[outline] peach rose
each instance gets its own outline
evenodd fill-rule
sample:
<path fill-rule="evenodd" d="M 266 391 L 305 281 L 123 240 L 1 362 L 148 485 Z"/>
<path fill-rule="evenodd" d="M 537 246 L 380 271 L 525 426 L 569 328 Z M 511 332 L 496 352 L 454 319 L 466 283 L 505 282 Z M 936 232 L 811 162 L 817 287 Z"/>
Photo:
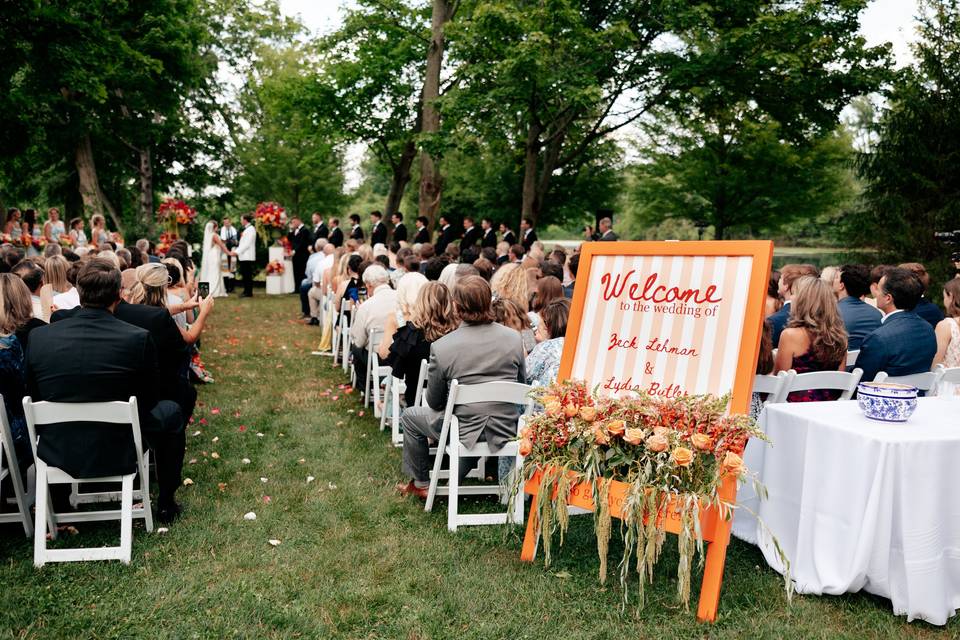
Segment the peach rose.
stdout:
<path fill-rule="evenodd" d="M 669 436 L 671 430 L 668 427 L 659 426 L 654 428 L 653 433 L 654 435 L 659 436 L 665 437 L 665 438 Z"/>
<path fill-rule="evenodd" d="M 532 449 L 532 442 L 528 439 L 522 439 L 519 443 L 519 453 L 523 456 L 527 456 L 531 453 Z"/>
<path fill-rule="evenodd" d="M 655 434 L 648 437 L 645 441 L 646 448 L 656 453 L 662 452 L 667 450 L 669 446 L 669 442 L 666 436 Z"/>
<path fill-rule="evenodd" d="M 614 420 L 606 423 L 606 430 L 610 435 L 615 436 L 619 436 L 623 435 L 626 427 L 625 421 L 621 420 Z"/>
<path fill-rule="evenodd" d="M 560 404 L 561 400 L 558 396 L 552 395 L 546 395 L 541 398 L 541 403 L 545 406 L 548 404 L 555 403 Z"/>
<path fill-rule="evenodd" d="M 724 472 L 739 476 L 745 472 L 745 466 L 741 457 L 735 453 L 731 452 L 727 452 L 722 463 L 722 468 Z"/>
<path fill-rule="evenodd" d="M 555 417 L 562 415 L 563 411 L 561 404 L 555 401 L 553 402 L 548 402 L 543 405 L 548 416 Z"/>
<path fill-rule="evenodd" d="M 564 407 L 564 413 L 566 417 L 571 418 L 577 415 L 579 411 L 578 407 L 572 404 L 569 404 Z"/>
<path fill-rule="evenodd" d="M 530 435 L 532 431 L 531 427 L 526 426 L 521 429 L 519 433 L 520 439 L 530 439 Z"/>
<path fill-rule="evenodd" d="M 596 419 L 597 411 L 595 407 L 591 406 L 582 406 L 579 411 L 580 418 L 587 422 L 592 422 Z"/>
<path fill-rule="evenodd" d="M 637 428 L 627 428 L 623 436 L 624 441 L 632 445 L 638 445 L 642 443 L 644 438 L 644 433 L 643 429 Z"/>
<path fill-rule="evenodd" d="M 685 467 L 689 466 L 692 462 L 694 457 L 693 451 L 685 447 L 676 447 L 672 452 L 672 459 L 678 466 Z"/>
<path fill-rule="evenodd" d="M 610 443 L 610 438 L 608 434 L 601 428 L 595 428 L 593 433 L 594 435 L 594 442 L 599 445 L 606 445 Z"/>
<path fill-rule="evenodd" d="M 710 451 L 713 447 L 713 440 L 710 436 L 700 433 L 692 435 L 691 442 L 695 448 L 702 451 Z"/>

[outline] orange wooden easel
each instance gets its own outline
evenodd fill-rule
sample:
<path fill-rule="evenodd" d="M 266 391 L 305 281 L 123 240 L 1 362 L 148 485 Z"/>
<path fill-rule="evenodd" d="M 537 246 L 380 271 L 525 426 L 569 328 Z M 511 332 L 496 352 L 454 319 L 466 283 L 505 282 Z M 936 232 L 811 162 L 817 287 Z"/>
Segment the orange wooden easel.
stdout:
<path fill-rule="evenodd" d="M 589 284 L 592 259 L 596 256 L 645 256 L 730 257 L 751 256 L 753 260 L 745 310 L 740 349 L 730 405 L 730 413 L 746 413 L 749 404 L 762 330 L 765 295 L 773 256 L 773 243 L 768 241 L 702 241 L 696 242 L 593 242 L 582 244 L 577 280 Z M 701 530 L 707 550 L 697 614 L 698 620 L 714 622 L 717 615 L 727 549 L 732 525 L 732 513 L 727 509 L 710 507 L 701 510 Z M 580 337 L 587 296 L 587 286 L 577 286 L 575 290 L 558 377 L 562 381 L 570 376 Z M 535 556 L 539 535 L 538 510 L 530 508 L 521 556 L 521 561 L 532 562 Z M 581 483 L 571 489 L 569 505 L 594 511 L 593 486 Z M 609 491 L 611 517 L 622 517 L 622 506 L 627 487 L 625 483 L 613 482 Z M 722 483 L 718 493 L 724 504 L 736 505 L 737 481 L 728 475 Z M 675 534 L 680 530 L 678 512 L 669 505 L 662 517 L 662 529 Z M 525 484 L 525 493 L 537 496 L 540 488 L 540 472 Z M 592 385 L 598 381 L 586 381 Z"/>

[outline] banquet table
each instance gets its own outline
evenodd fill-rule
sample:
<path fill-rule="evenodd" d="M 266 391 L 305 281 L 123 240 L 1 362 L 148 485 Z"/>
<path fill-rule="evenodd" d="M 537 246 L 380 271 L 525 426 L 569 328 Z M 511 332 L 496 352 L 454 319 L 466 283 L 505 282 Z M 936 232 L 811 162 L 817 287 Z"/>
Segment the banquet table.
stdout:
<path fill-rule="evenodd" d="M 770 404 L 765 407 L 758 423 L 771 442 L 751 439 L 744 454 L 747 467 L 757 474 L 770 495 L 761 502 L 748 482 L 740 488 L 732 534 L 760 547 L 769 565 L 780 573 L 784 571 L 766 530 L 753 514 L 757 514 L 784 549 L 798 593 L 839 594 L 862 590 L 891 599 L 894 613 L 942 626 L 960 607 L 960 401 L 936 398 L 920 398 L 914 415 L 905 423 L 885 423 L 866 419 L 854 401 Z"/>

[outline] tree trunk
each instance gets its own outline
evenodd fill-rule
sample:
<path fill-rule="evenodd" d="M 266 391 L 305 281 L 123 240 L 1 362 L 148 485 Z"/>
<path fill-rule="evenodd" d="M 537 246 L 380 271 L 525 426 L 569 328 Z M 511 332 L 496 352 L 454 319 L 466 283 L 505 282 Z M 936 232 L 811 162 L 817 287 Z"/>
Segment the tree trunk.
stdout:
<path fill-rule="evenodd" d="M 411 179 L 411 170 L 413 162 L 416 157 L 416 146 L 412 138 L 405 145 L 391 178 L 390 188 L 385 207 L 384 214 L 385 218 L 389 220 L 391 216 L 399 210 L 407 186 Z"/>
<path fill-rule="evenodd" d="M 154 213 L 154 187 L 151 149 L 148 148 L 138 151 L 139 159 L 139 177 L 140 183 L 139 206 L 139 211 L 142 222 L 148 225 L 153 221 Z"/>
<path fill-rule="evenodd" d="M 540 123 L 534 120 L 529 124 L 527 139 L 525 144 L 524 173 L 522 193 L 521 218 L 531 218 L 535 224 L 539 209 L 537 193 L 539 154 L 541 145 L 540 140 L 541 128 Z"/>
<path fill-rule="evenodd" d="M 452 7 L 449 0 L 432 0 L 431 41 L 428 50 L 423 92 L 422 119 L 422 133 L 434 134 L 440 131 L 440 115 L 436 107 L 436 102 L 439 97 L 440 83 L 440 73 L 442 64 L 444 45 L 444 28 L 452 13 Z M 429 228 L 439 214 L 443 180 L 437 161 L 427 151 L 421 151 L 421 173 L 419 193 L 419 215 L 427 217 Z"/>
<path fill-rule="evenodd" d="M 113 222 L 116 229 L 120 230 L 120 224 L 116 211 L 106 197 L 100 186 L 93 154 L 90 134 L 85 134 L 78 143 L 75 153 L 75 165 L 77 169 L 79 181 L 79 189 L 85 209 L 90 214 L 108 215 Z"/>

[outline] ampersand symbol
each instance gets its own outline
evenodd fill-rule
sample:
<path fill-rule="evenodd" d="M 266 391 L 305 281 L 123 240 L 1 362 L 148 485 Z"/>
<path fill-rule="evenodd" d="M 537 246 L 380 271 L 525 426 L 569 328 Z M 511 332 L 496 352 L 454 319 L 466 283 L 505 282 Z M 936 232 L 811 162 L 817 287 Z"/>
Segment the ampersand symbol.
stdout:
<path fill-rule="evenodd" d="M 648 362 L 646 363 L 645 364 L 645 374 L 653 374 L 653 367 L 652 363 Z"/>

